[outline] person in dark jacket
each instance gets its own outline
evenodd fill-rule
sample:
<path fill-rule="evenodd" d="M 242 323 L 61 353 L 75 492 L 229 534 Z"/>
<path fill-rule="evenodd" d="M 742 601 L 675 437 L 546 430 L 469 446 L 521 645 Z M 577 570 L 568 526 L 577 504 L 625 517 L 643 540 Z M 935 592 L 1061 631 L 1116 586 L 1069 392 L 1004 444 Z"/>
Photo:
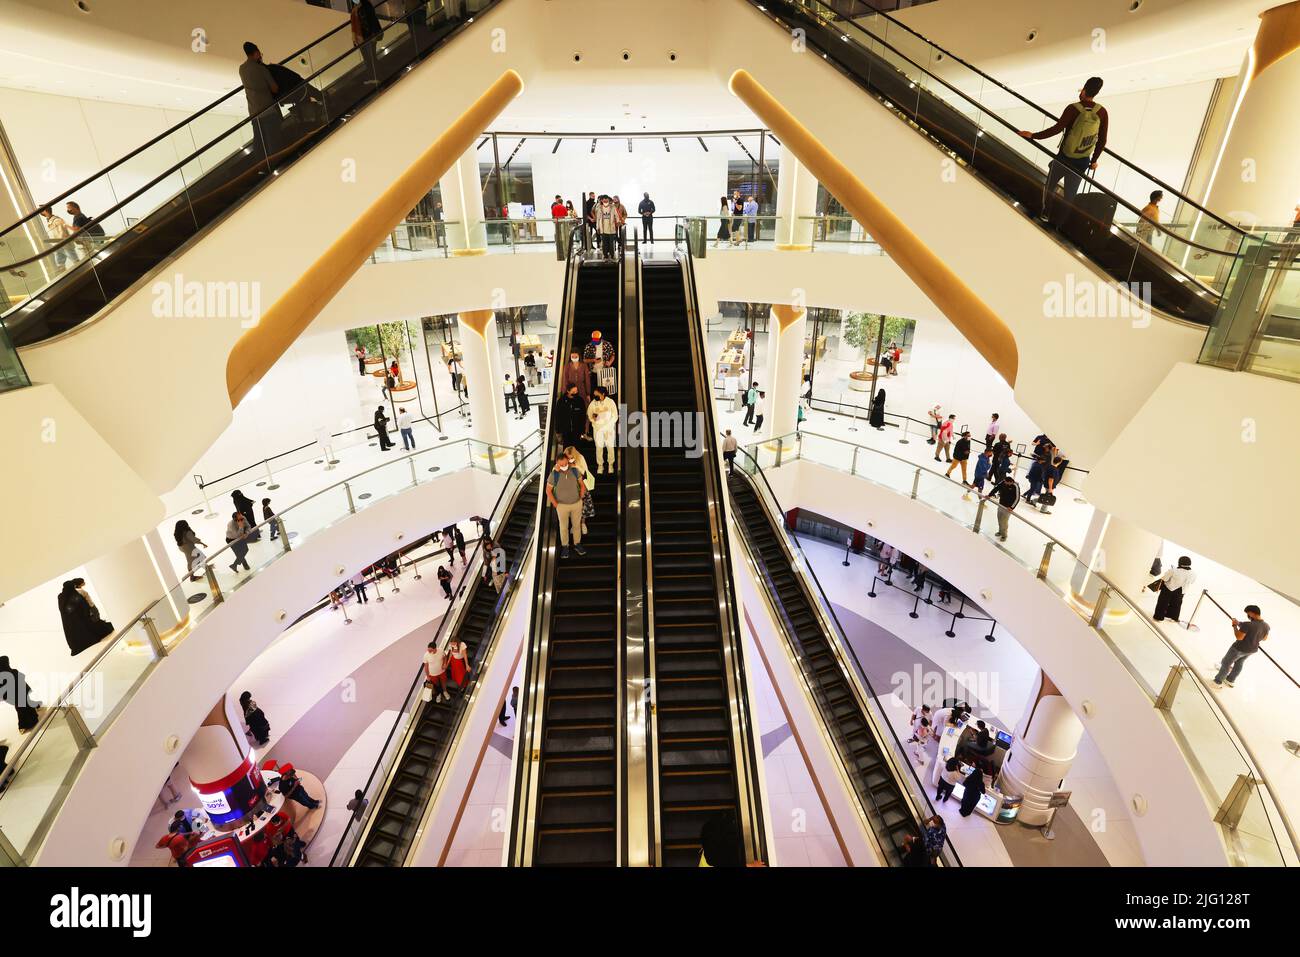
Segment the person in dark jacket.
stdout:
<path fill-rule="evenodd" d="M 240 694 L 239 700 L 244 721 L 259 747 L 264 746 L 269 742 L 270 726 L 265 714 L 252 697 L 251 692 L 246 691 Z"/>
<path fill-rule="evenodd" d="M 376 410 L 373 421 L 375 430 L 377 434 L 381 450 L 386 451 L 392 448 L 394 444 L 389 436 L 387 426 L 389 420 L 381 404 Z"/>
<path fill-rule="evenodd" d="M 468 563 L 466 552 L 466 541 L 458 524 L 452 528 L 452 538 L 455 548 L 459 553 L 462 561 L 466 566 Z"/>
<path fill-rule="evenodd" d="M 237 488 L 232 493 L 232 499 L 237 510 L 244 515 L 249 529 L 248 541 L 261 541 L 261 530 L 258 526 L 258 522 L 255 516 L 255 510 L 254 501 Z"/>
<path fill-rule="evenodd" d="M 645 242 L 653 242 L 653 219 L 656 209 L 654 202 L 650 198 L 647 191 L 643 195 L 643 199 L 638 206 L 638 212 L 641 217 Z"/>
<path fill-rule="evenodd" d="M 964 792 L 959 808 L 959 812 L 962 817 L 969 817 L 981 797 L 985 792 L 984 775 L 977 765 L 963 782 Z"/>
<path fill-rule="evenodd" d="M 924 841 L 915 834 L 911 833 L 904 836 L 902 847 L 902 867 L 927 867 L 932 866 L 932 860 L 926 849 Z"/>
<path fill-rule="evenodd" d="M 967 471 L 971 448 L 970 431 L 963 431 L 956 443 L 953 450 L 953 458 L 945 475 L 950 476 L 954 469 L 960 467 L 963 486 L 969 486 Z"/>
<path fill-rule="evenodd" d="M 33 697 L 23 674 L 11 666 L 7 656 L 0 656 L 0 700 L 15 707 L 17 712 L 18 728 L 21 733 L 26 733 L 35 728 L 38 722 L 37 708 L 41 706 Z"/>
<path fill-rule="evenodd" d="M 884 426 L 884 420 L 886 393 L 883 388 L 877 391 L 872 403 L 869 418 L 869 424 L 878 430 L 883 430 Z"/>
<path fill-rule="evenodd" d="M 353 47 L 360 47 L 366 64 L 366 70 L 362 82 L 369 85 L 377 84 L 377 66 L 376 51 L 377 39 L 383 32 L 375 9 L 371 0 L 353 0 L 350 16 Z"/>
<path fill-rule="evenodd" d="M 527 392 L 527 385 L 524 377 L 519 377 L 516 382 L 515 391 L 515 396 L 519 419 L 525 418 L 530 409 L 530 404 Z"/>
<path fill-rule="evenodd" d="M 582 435 L 587 423 L 586 404 L 579 393 L 579 387 L 575 384 L 570 384 L 565 395 L 558 401 L 555 413 L 555 430 L 562 436 L 562 443 L 565 447 L 576 444 Z"/>
<path fill-rule="evenodd" d="M 82 577 L 64 582 L 57 600 L 66 641 L 71 652 L 74 656 L 97 644 L 104 638 L 112 634 L 114 629 L 112 623 L 103 620 L 98 610 L 85 591 Z"/>

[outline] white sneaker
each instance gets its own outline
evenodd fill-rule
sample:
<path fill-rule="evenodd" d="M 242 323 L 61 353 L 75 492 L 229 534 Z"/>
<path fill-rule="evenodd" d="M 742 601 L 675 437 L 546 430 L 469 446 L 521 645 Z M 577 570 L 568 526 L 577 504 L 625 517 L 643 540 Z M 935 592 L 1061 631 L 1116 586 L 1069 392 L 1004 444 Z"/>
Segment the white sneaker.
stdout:
<path fill-rule="evenodd" d="M 1224 685 L 1229 688 L 1235 687 L 1234 682 L 1229 680 L 1225 680 Z"/>

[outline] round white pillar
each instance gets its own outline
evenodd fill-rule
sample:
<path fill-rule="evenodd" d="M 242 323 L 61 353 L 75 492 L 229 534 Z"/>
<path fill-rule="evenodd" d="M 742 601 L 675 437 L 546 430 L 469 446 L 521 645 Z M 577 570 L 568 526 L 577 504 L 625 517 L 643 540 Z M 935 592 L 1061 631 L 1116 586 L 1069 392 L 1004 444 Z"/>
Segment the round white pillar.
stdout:
<path fill-rule="evenodd" d="M 767 350 L 766 373 L 761 385 L 765 395 L 764 423 L 758 438 L 785 435 L 795 430 L 798 403 L 802 378 L 802 364 L 807 315 L 805 307 L 780 304 L 771 305 Z"/>
<path fill-rule="evenodd" d="M 487 253 L 487 239 L 482 198 L 482 187 L 476 148 L 471 148 L 458 159 L 456 163 L 440 181 L 440 193 L 443 205 L 448 247 L 452 255 L 479 255 Z"/>
<path fill-rule="evenodd" d="M 777 217 L 775 243 L 776 249 L 795 250 L 806 250 L 811 248 L 814 222 L 810 219 L 800 219 L 816 214 L 818 182 L 811 172 L 804 167 L 787 147 L 781 146 L 776 206 Z"/>
<path fill-rule="evenodd" d="M 1036 694 L 1021 721 L 1014 741 L 1000 772 L 1000 787 L 1004 793 L 1024 795 L 1018 819 L 1024 825 L 1040 826 L 1049 822 L 1052 812 L 1047 809 L 1052 793 L 1059 789 L 1073 762 L 1084 727 L 1051 680 L 1040 669 Z"/>
<path fill-rule="evenodd" d="M 224 832 L 235 830 L 247 820 L 247 812 L 253 803 L 249 798 L 264 795 L 265 786 L 253 751 L 247 742 L 237 699 L 224 694 L 196 732 L 181 757 L 179 762 L 202 806 L 208 813 L 216 830 Z"/>
<path fill-rule="evenodd" d="M 472 418 L 472 437 L 501 447 L 508 444 L 508 430 L 504 405 L 504 375 L 495 336 L 495 318 L 493 310 L 477 310 L 458 314 L 463 362 L 469 390 L 469 401 Z M 475 449 L 476 455 L 486 450 Z"/>

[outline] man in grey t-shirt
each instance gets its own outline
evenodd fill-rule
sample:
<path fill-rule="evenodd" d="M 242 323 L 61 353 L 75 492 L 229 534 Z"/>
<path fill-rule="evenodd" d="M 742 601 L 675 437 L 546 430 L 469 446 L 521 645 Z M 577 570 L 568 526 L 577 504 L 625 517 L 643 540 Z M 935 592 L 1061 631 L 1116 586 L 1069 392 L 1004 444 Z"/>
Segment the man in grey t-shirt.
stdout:
<path fill-rule="evenodd" d="M 1235 641 L 1224 656 L 1219 669 L 1214 679 L 1214 688 L 1233 687 L 1242 670 L 1246 658 L 1258 651 L 1262 642 L 1268 638 L 1270 626 L 1262 620 L 1260 608 L 1256 605 L 1248 605 L 1244 610 L 1248 618 L 1244 623 L 1232 618 Z"/>

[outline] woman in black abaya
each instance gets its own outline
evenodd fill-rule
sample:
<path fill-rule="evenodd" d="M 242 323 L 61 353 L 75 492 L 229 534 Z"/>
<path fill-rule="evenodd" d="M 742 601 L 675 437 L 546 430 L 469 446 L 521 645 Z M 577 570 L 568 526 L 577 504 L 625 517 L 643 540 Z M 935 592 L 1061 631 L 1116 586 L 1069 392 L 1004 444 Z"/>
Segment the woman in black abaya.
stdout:
<path fill-rule="evenodd" d="M 84 590 L 84 579 L 79 578 L 63 582 L 63 589 L 57 598 L 66 641 L 73 656 L 91 647 L 113 632 L 113 623 L 102 620 L 98 610 Z"/>

